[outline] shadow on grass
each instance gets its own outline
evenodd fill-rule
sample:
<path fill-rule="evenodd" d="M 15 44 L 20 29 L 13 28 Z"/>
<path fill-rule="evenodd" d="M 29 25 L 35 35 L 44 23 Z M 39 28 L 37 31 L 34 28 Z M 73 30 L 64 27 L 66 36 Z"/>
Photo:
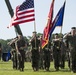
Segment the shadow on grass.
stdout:
<path fill-rule="evenodd" d="M 67 68 L 63 69 L 60 69 L 57 71 L 53 68 L 48 71 L 44 70 L 39 70 L 39 72 L 67 72 L 71 72 L 71 70 Z"/>
<path fill-rule="evenodd" d="M 57 71 L 53 68 L 49 68 L 51 69 L 48 71 L 47 71 L 43 69 L 39 69 L 39 71 L 35 71 L 38 72 L 70 72 L 72 71 L 68 68 L 61 69 L 61 68 Z M 12 68 L 0 68 L 0 71 L 20 71 Z M 27 68 L 29 67 L 26 68 L 25 66 L 24 71 L 31 72 L 35 72 L 32 68 Z"/>
<path fill-rule="evenodd" d="M 10 69 L 0 69 L 0 71 L 14 71 L 16 70 Z"/>

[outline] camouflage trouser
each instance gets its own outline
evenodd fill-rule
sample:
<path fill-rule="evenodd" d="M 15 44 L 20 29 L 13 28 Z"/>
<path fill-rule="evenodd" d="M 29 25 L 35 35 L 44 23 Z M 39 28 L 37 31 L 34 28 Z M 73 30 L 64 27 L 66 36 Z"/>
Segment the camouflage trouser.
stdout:
<path fill-rule="evenodd" d="M 18 63 L 17 58 L 17 53 L 15 52 L 13 52 L 12 59 L 13 63 L 13 67 L 14 69 L 18 69 L 18 64 L 17 61 Z"/>
<path fill-rule="evenodd" d="M 37 50 L 32 50 L 32 68 L 38 70 L 39 66 L 39 51 Z"/>
<path fill-rule="evenodd" d="M 23 71 L 24 67 L 25 57 L 25 51 L 23 50 L 18 51 L 21 53 L 19 55 L 18 53 L 19 63 L 19 69 L 22 69 Z"/>
<path fill-rule="evenodd" d="M 55 69 L 58 70 L 60 66 L 60 64 L 61 56 L 60 51 L 55 50 L 57 51 L 53 52 L 54 64 Z"/>
<path fill-rule="evenodd" d="M 61 55 L 60 67 L 63 69 L 65 66 L 65 54 Z"/>
<path fill-rule="evenodd" d="M 71 69 L 75 71 L 76 71 L 76 52 L 72 52 L 71 55 L 71 60 L 70 58 L 71 64 Z"/>
<path fill-rule="evenodd" d="M 44 56 L 40 56 L 39 63 L 39 67 L 40 69 L 44 69 L 43 57 Z"/>
<path fill-rule="evenodd" d="M 50 64 L 50 51 L 46 51 L 48 50 L 44 51 L 44 68 L 47 70 L 49 70 Z"/>

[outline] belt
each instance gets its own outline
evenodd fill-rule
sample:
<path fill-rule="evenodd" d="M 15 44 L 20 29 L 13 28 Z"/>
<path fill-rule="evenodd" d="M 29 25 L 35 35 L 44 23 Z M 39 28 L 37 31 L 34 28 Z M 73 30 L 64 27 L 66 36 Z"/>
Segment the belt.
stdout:
<path fill-rule="evenodd" d="M 18 48 L 21 50 L 22 50 L 26 49 L 23 47 Z"/>
<path fill-rule="evenodd" d="M 37 50 L 39 48 L 31 48 Z"/>
<path fill-rule="evenodd" d="M 45 50 L 48 50 L 50 48 L 45 48 Z"/>

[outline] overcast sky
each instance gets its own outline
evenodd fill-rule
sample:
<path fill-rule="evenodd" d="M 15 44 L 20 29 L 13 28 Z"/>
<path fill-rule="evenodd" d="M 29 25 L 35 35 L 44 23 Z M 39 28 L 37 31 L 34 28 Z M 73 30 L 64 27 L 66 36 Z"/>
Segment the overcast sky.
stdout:
<path fill-rule="evenodd" d="M 35 10 L 36 27 L 36 28 L 37 33 L 43 33 L 44 27 L 45 27 L 47 22 L 47 18 L 49 11 L 52 0 L 34 0 Z M 16 37 L 16 33 L 15 32 L 14 27 L 12 27 L 9 29 L 7 29 L 7 27 L 9 24 L 11 20 L 11 18 L 6 5 L 5 2 L 5 0 L 0 0 L 1 4 L 0 2 L 0 39 L 6 39 L 4 40 Z M 72 26 L 75 26 L 76 28 L 76 0 L 66 0 L 65 10 L 64 14 L 63 25 L 62 32 L 63 34 L 69 32 Z M 19 25 L 24 36 L 32 36 L 32 32 L 34 31 L 34 22 L 30 22 L 28 23 L 24 23 Z M 55 0 L 54 9 L 54 15 L 53 19 L 54 18 L 63 4 L 65 0 Z M 16 6 L 21 4 L 24 0 L 9 0 L 12 6 L 13 10 L 14 12 L 16 7 Z M 61 28 L 60 27 L 56 27 L 53 33 L 60 33 Z"/>

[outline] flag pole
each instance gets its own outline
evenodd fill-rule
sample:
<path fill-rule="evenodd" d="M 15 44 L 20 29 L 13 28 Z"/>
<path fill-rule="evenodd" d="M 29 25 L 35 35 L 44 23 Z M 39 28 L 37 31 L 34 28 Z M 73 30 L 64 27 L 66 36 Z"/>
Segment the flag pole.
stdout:
<path fill-rule="evenodd" d="M 36 31 L 36 22 L 34 20 L 34 31 Z"/>
<path fill-rule="evenodd" d="M 34 21 L 34 31 L 36 32 L 36 21 Z M 35 48 L 36 48 L 36 38 L 37 36 L 35 37 Z M 34 9 L 35 9 L 35 5 L 34 5 Z M 35 13 L 35 10 L 34 10 L 34 13 Z M 36 17 L 34 16 L 34 17 Z M 36 34 L 36 35 L 38 35 Z"/>
<path fill-rule="evenodd" d="M 36 21 L 34 19 L 34 30 L 36 33 Z M 34 14 L 35 12 L 35 3 L 34 5 Z M 35 16 L 34 15 L 34 17 L 35 17 Z"/>
<path fill-rule="evenodd" d="M 62 26 L 61 27 L 60 34 L 62 34 L 63 22 L 63 20 L 62 22 Z M 63 13 L 65 10 L 65 6 L 66 0 L 65 1 L 64 6 L 64 10 Z M 62 20 L 64 19 L 64 12 L 63 15 L 63 19 Z M 61 35 L 61 37 L 62 37 L 62 36 Z"/>
<path fill-rule="evenodd" d="M 62 29 L 63 25 L 62 24 L 60 31 L 60 39 L 62 36 Z"/>

